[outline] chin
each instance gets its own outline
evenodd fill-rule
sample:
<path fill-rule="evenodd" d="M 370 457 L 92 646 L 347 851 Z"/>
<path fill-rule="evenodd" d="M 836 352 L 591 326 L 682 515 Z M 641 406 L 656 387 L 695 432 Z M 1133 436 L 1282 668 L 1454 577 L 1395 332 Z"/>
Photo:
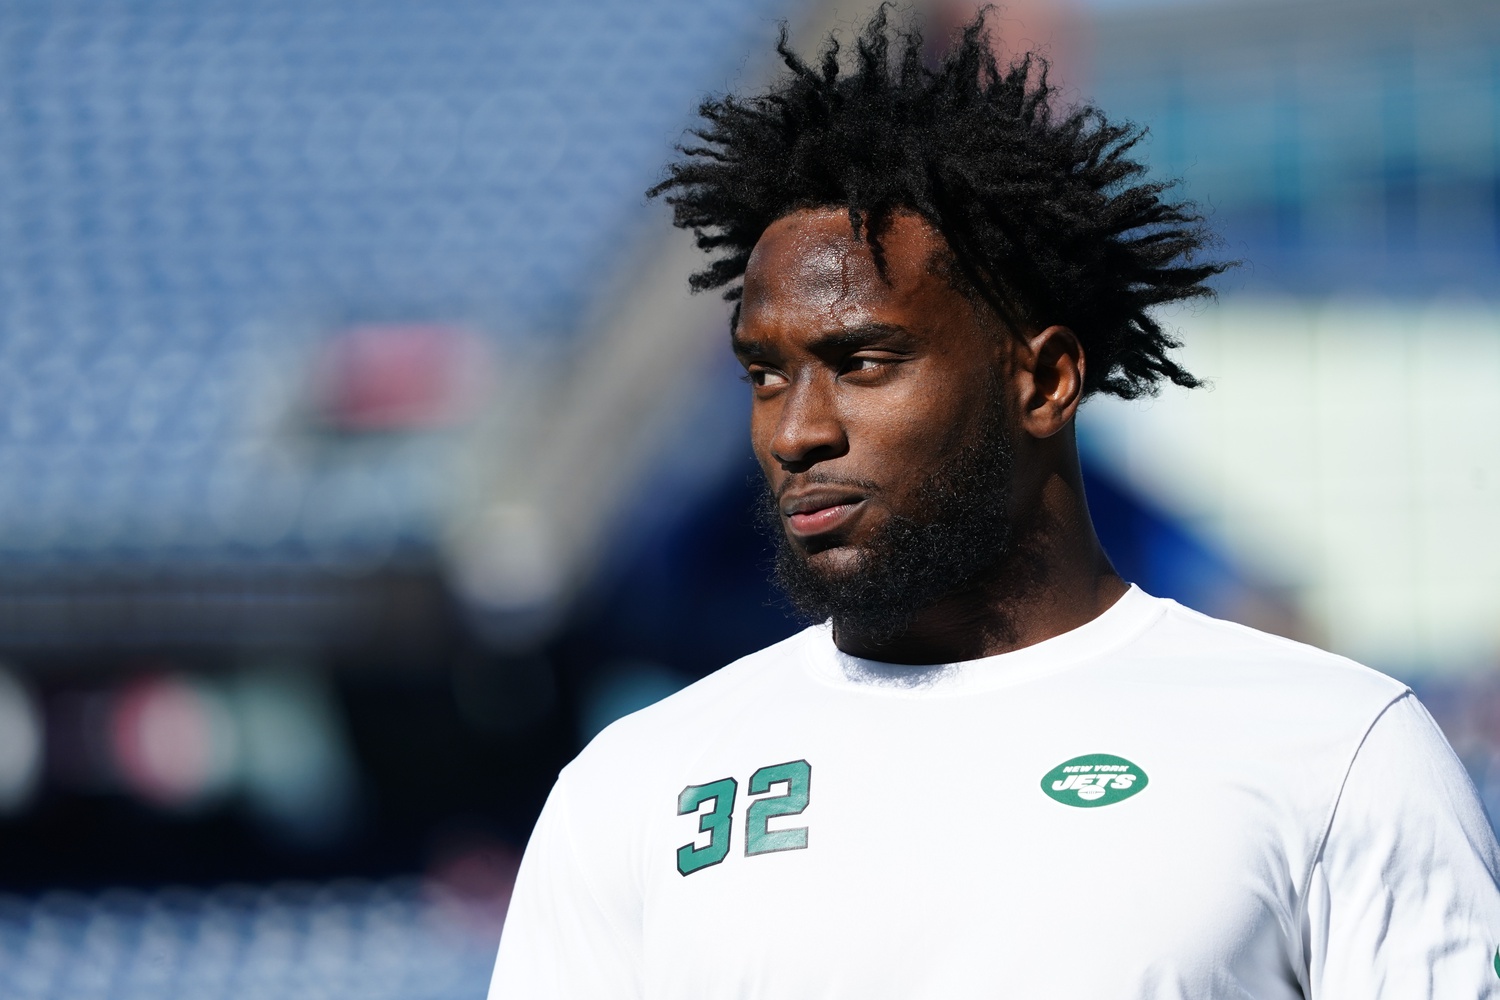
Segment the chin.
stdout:
<path fill-rule="evenodd" d="M 848 579 L 861 572 L 865 564 L 864 553 L 860 550 L 846 544 L 833 544 L 824 548 L 802 548 L 793 543 L 794 548 L 800 549 L 801 558 L 808 570 L 817 576 L 829 581 Z"/>

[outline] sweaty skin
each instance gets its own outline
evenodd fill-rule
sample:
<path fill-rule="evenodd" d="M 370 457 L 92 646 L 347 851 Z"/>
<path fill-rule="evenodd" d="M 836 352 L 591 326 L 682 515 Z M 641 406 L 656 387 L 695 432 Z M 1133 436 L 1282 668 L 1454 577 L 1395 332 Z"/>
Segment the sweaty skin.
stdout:
<path fill-rule="evenodd" d="M 858 562 L 862 541 L 893 512 L 921 521 L 916 488 L 979 435 L 997 386 L 1013 440 L 1015 478 L 1008 517 L 1017 535 L 1018 554 L 974 585 L 946 596 L 917 616 L 906 631 L 881 644 L 839 628 L 834 641 L 847 653 L 889 662 L 927 664 L 978 658 L 1027 646 L 1085 624 L 1111 606 L 1128 588 L 1109 563 L 1096 537 L 1084 500 L 1073 421 L 1082 393 L 1085 359 L 1077 337 L 1064 326 L 1016 333 L 953 286 L 934 264 L 948 254 L 944 239 L 916 213 L 898 213 L 881 238 L 885 267 L 883 275 L 867 242 L 856 237 L 844 207 L 795 211 L 768 226 L 749 259 L 734 347 L 752 385 L 751 445 L 780 507 L 787 536 L 819 573 L 848 573 Z"/>

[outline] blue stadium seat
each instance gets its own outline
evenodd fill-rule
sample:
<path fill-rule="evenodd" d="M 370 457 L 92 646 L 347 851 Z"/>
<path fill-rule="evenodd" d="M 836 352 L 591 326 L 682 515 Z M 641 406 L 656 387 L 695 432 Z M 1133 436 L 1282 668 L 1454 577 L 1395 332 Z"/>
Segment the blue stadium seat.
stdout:
<path fill-rule="evenodd" d="M 251 5 L 215 0 L 186 8 L 160 0 L 124 5 L 88 0 L 71 5 L 23 5 L 0 22 L 0 384 L 0 556 L 14 563 L 105 563 L 136 556 L 228 563 L 273 554 L 278 561 L 360 559 L 433 540 L 446 500 L 420 481 L 435 470 L 399 448 L 305 449 L 286 445 L 287 389 L 300 381 L 313 344 L 345 323 L 414 318 L 461 321 L 497 336 L 565 336 L 576 326 L 599 272 L 642 214 L 642 198 L 702 90 L 725 86 L 751 46 L 764 47 L 783 0 L 693 0 L 417 5 L 389 0 L 342 0 L 313 6 L 280 0 Z M 334 504 L 287 528 L 286 507 L 308 511 L 313 502 Z"/>

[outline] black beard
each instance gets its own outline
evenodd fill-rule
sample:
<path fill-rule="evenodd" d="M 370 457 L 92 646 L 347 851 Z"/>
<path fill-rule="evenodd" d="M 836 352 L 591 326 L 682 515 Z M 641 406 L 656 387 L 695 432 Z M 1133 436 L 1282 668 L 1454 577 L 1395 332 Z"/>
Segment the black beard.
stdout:
<path fill-rule="evenodd" d="M 931 512 L 931 518 L 921 521 L 894 514 L 871 535 L 851 568 L 834 573 L 814 569 L 785 534 L 778 503 L 769 490 L 764 493 L 763 520 L 779 541 L 774 578 L 798 612 L 815 623 L 831 619 L 836 633 L 854 636 L 879 646 L 906 632 L 918 615 L 947 596 L 974 587 L 1012 554 L 1015 536 L 1008 518 L 1014 451 L 996 405 L 979 440 L 966 445 L 952 461 L 920 484 L 913 498 L 913 508 Z"/>

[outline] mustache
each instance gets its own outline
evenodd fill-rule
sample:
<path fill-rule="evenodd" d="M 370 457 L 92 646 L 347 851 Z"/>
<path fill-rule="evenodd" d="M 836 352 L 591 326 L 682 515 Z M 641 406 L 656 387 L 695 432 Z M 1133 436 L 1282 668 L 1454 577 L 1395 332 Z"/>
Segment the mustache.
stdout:
<path fill-rule="evenodd" d="M 790 475 L 778 486 L 771 491 L 776 502 L 780 503 L 786 493 L 795 488 L 815 485 L 845 488 L 873 495 L 882 492 L 879 484 L 871 480 L 840 477 L 815 471 Z"/>

